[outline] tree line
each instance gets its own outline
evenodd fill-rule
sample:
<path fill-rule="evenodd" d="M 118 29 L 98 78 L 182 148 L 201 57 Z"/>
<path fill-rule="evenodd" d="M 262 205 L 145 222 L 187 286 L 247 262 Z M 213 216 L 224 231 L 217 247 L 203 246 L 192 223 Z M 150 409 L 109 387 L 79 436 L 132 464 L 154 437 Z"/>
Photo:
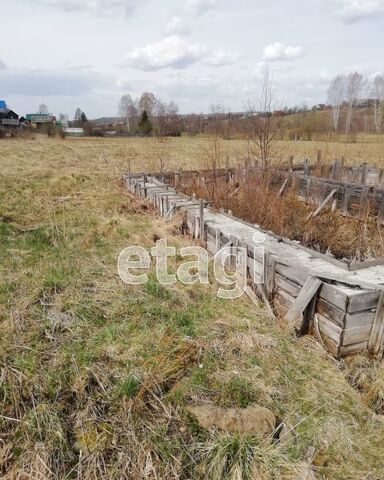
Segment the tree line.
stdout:
<path fill-rule="evenodd" d="M 349 134 L 352 128 L 354 116 L 357 108 L 364 108 L 372 114 L 374 128 L 377 133 L 382 133 L 384 124 L 384 75 L 376 75 L 372 80 L 366 78 L 358 72 L 353 72 L 347 75 L 337 75 L 331 82 L 328 91 L 327 102 L 331 107 L 332 111 L 331 122 L 331 126 L 335 132 L 343 130 L 345 134 Z"/>
<path fill-rule="evenodd" d="M 126 120 L 127 130 L 130 135 L 140 134 L 146 136 L 153 134 L 157 136 L 176 136 L 181 134 L 180 124 L 177 118 L 179 108 L 176 103 L 172 101 L 168 103 L 163 101 L 155 96 L 152 92 L 145 91 L 139 98 L 134 99 L 129 95 L 123 95 L 120 100 L 118 107 L 119 115 Z"/>

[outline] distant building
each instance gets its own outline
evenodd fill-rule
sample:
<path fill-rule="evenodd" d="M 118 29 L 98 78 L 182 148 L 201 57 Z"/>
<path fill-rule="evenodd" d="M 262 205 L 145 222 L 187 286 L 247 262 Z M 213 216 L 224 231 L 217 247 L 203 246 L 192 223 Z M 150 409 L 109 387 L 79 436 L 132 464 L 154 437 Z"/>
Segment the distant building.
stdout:
<path fill-rule="evenodd" d="M 123 117 L 104 117 L 93 120 L 93 123 L 97 126 L 109 126 L 113 127 L 121 125 L 126 125 L 127 123 L 127 119 Z"/>
<path fill-rule="evenodd" d="M 318 104 L 312 107 L 312 111 L 323 111 L 328 109 L 328 108 L 326 104 Z"/>
<path fill-rule="evenodd" d="M 83 128 L 65 127 L 64 129 L 63 127 L 63 132 L 64 132 L 66 136 L 74 136 L 79 137 L 84 136 L 84 130 Z"/>
<path fill-rule="evenodd" d="M 31 123 L 36 125 L 39 128 L 41 125 L 46 124 L 52 124 L 56 122 L 56 118 L 55 116 L 51 114 L 37 113 L 26 114 L 26 120 Z"/>
<path fill-rule="evenodd" d="M 19 116 L 13 111 L 8 108 L 6 103 L 5 100 L 0 100 L 0 125 L 4 127 L 18 127 L 19 125 Z"/>

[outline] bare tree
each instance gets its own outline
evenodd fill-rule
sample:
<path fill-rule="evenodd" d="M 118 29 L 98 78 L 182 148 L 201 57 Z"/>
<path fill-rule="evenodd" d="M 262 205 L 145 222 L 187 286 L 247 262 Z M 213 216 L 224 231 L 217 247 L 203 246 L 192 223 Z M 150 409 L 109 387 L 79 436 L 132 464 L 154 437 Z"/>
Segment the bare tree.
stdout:
<path fill-rule="evenodd" d="M 363 87 L 363 76 L 357 72 L 349 74 L 347 78 L 346 85 L 346 90 L 347 112 L 345 133 L 347 134 L 350 133 L 353 116 L 353 111 L 356 106 L 362 91 Z"/>
<path fill-rule="evenodd" d="M 268 167 L 273 157 L 273 148 L 281 127 L 283 119 L 283 112 L 279 111 L 278 103 L 276 99 L 276 88 L 268 69 L 266 69 L 258 91 L 253 97 L 248 100 L 247 109 L 246 133 L 249 140 L 251 150 L 255 157 L 261 161 L 262 167 Z"/>
<path fill-rule="evenodd" d="M 374 98 L 374 106 L 373 104 L 374 112 L 374 119 L 375 129 L 378 134 L 382 131 L 384 115 L 384 75 L 377 75 L 373 81 L 372 90 Z"/>
<path fill-rule="evenodd" d="M 178 114 L 179 110 L 179 106 L 173 101 L 172 101 L 167 105 L 168 114 L 172 116 L 176 116 Z"/>
<path fill-rule="evenodd" d="M 328 90 L 328 98 L 327 100 L 328 104 L 332 106 L 332 126 L 335 132 L 338 130 L 340 122 L 341 111 L 345 95 L 346 76 L 338 75 L 332 80 Z"/>
<path fill-rule="evenodd" d="M 79 108 L 77 108 L 74 115 L 74 121 L 76 122 L 80 122 L 81 120 L 82 110 Z"/>
<path fill-rule="evenodd" d="M 149 116 L 152 116 L 155 112 L 158 102 L 158 101 L 153 93 L 151 92 L 145 91 L 141 96 L 138 103 L 139 107 L 139 111 L 141 115 L 145 110 Z"/>
<path fill-rule="evenodd" d="M 157 99 L 154 113 L 155 117 L 155 133 L 159 140 L 160 139 L 165 136 L 174 135 L 179 131 L 178 126 L 178 119 L 176 118 L 179 108 L 175 102 L 165 103 L 158 99 Z"/>
<path fill-rule="evenodd" d="M 130 95 L 125 95 L 121 97 L 119 104 L 119 116 L 126 118 L 128 132 L 132 131 L 137 123 L 138 117 L 138 111 L 136 106 L 136 102 L 134 101 Z"/>

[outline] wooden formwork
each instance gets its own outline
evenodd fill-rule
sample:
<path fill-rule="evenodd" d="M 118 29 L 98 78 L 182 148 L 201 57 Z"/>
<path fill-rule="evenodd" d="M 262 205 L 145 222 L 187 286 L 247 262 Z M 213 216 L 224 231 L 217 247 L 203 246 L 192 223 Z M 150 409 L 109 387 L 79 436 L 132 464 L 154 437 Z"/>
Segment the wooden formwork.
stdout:
<path fill-rule="evenodd" d="M 223 212 L 217 212 L 210 208 L 208 203 L 185 195 L 159 180 L 167 178 L 168 174 L 158 174 L 158 177 L 138 174 L 122 176 L 127 189 L 139 196 L 148 198 L 158 209 L 162 216 L 171 217 L 179 211 L 183 212 L 188 232 L 191 236 L 202 241 L 212 256 L 225 246 L 239 246 L 246 249 L 249 281 L 250 286 L 267 302 L 272 304 L 276 313 L 290 322 L 302 333 L 312 333 L 332 355 L 338 358 L 366 351 L 375 355 L 382 353 L 384 345 L 384 309 L 383 304 L 384 266 L 379 265 L 362 268 L 356 271 L 350 271 L 341 264 L 286 239 L 281 238 L 270 232 L 266 232 L 256 225 L 249 224 Z M 263 251 L 255 247 L 255 237 L 264 234 Z"/>

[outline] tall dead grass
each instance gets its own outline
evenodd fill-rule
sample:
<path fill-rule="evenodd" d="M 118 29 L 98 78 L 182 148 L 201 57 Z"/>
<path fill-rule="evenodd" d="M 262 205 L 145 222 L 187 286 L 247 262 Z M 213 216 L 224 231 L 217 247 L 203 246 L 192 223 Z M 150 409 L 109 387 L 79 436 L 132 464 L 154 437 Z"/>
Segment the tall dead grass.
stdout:
<path fill-rule="evenodd" d="M 329 254 L 339 258 L 361 261 L 368 258 L 382 256 L 384 252 L 383 233 L 381 225 L 367 215 L 364 221 L 343 216 L 336 211 L 332 211 L 330 206 L 326 207 L 317 217 L 307 220 L 310 213 L 317 209 L 315 204 L 307 204 L 299 199 L 294 185 L 282 195 L 277 195 L 281 185 L 274 180 L 273 172 L 262 177 L 249 170 L 244 180 L 234 184 L 228 183 L 223 176 L 210 181 L 205 185 L 200 185 L 198 178 L 194 179 L 193 184 L 185 189 L 186 193 L 212 201 L 215 207 L 231 211 L 235 216 L 255 224 L 278 235 L 300 242 L 304 245 L 320 252 Z"/>

